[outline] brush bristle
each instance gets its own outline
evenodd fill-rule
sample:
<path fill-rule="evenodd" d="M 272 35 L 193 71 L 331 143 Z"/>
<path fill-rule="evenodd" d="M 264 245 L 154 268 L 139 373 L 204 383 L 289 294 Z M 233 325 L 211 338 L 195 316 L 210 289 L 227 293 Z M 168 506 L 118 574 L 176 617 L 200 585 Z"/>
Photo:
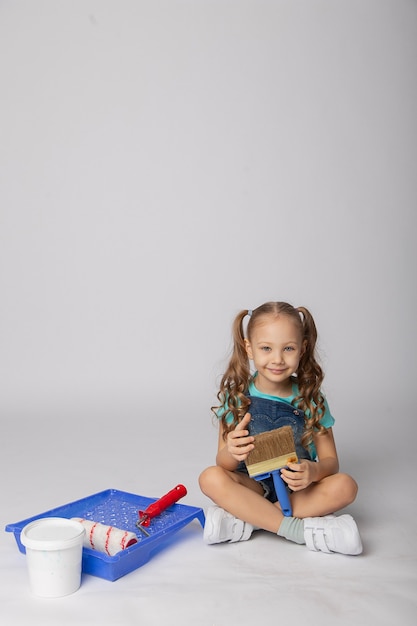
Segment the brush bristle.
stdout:
<path fill-rule="evenodd" d="M 255 476 L 259 474 L 270 472 L 283 467 L 290 462 L 295 462 L 298 460 L 295 448 L 293 433 L 291 426 L 283 426 L 283 427 L 255 435 L 255 447 L 249 454 L 246 460 L 246 465 L 250 476 Z"/>

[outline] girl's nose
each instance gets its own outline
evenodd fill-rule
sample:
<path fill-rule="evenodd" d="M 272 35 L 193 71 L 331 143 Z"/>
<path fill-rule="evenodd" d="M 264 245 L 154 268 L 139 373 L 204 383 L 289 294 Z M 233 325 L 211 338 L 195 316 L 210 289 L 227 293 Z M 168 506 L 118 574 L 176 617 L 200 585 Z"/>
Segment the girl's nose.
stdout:
<path fill-rule="evenodd" d="M 273 359 L 273 363 L 280 364 L 282 364 L 284 360 L 283 357 L 282 353 L 275 353 Z"/>

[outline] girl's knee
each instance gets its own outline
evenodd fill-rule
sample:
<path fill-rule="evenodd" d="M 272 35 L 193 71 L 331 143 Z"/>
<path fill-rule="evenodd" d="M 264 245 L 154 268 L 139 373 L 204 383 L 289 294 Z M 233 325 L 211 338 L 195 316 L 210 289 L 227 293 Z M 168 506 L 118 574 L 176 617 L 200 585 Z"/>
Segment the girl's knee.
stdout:
<path fill-rule="evenodd" d="M 201 473 L 199 477 L 199 484 L 201 491 L 207 495 L 211 493 L 212 489 L 218 485 L 221 478 L 221 474 L 224 471 L 218 466 L 210 466 Z"/>
<path fill-rule="evenodd" d="M 349 504 L 355 500 L 358 490 L 358 485 L 354 479 L 350 475 L 341 473 L 342 474 L 338 474 L 338 481 L 337 488 L 339 492 L 343 494 L 346 504 Z"/>

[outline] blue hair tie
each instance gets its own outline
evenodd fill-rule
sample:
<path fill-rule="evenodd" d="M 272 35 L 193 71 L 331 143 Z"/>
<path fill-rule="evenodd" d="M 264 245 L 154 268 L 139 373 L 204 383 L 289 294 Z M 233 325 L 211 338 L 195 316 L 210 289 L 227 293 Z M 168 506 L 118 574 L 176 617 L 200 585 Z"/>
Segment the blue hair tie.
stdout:
<path fill-rule="evenodd" d="M 252 312 L 252 310 L 248 310 L 248 313 L 247 313 L 251 318 L 252 315 L 253 310 Z"/>

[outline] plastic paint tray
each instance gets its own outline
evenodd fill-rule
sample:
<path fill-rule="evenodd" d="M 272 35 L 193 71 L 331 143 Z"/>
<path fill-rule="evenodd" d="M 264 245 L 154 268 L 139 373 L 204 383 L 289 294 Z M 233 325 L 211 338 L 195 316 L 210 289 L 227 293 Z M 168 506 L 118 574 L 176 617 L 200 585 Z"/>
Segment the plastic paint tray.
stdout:
<path fill-rule="evenodd" d="M 108 489 L 16 523 L 8 524 L 5 529 L 8 532 L 13 532 L 20 552 L 25 553 L 25 549 L 20 540 L 20 534 L 24 526 L 33 520 L 44 517 L 81 517 L 134 532 L 138 539 L 137 543 L 113 556 L 87 548 L 83 548 L 82 572 L 113 581 L 142 566 L 159 550 L 167 546 L 175 533 L 196 518 L 204 528 L 205 518 L 203 509 L 176 503 L 151 520 L 150 526 L 145 529 L 149 532 L 149 538 L 136 527 L 139 510 L 144 510 L 157 498 L 149 498 L 113 489 Z"/>

